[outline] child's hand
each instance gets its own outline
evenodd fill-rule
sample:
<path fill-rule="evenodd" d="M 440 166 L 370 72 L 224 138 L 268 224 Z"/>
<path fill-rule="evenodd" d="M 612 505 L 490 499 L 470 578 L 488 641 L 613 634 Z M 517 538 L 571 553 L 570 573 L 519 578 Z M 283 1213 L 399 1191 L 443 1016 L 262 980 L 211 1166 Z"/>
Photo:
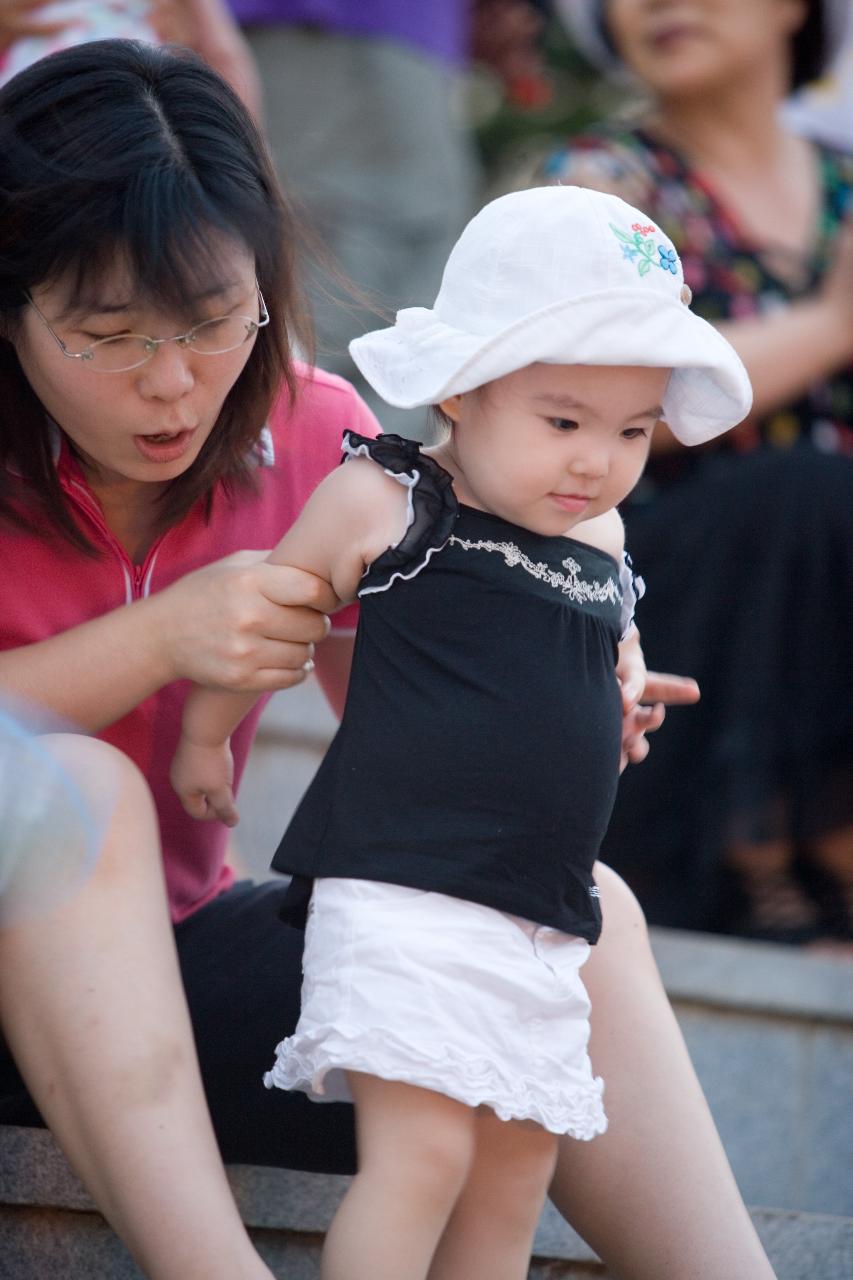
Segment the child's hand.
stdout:
<path fill-rule="evenodd" d="M 219 820 L 229 827 L 237 826 L 239 818 L 233 795 L 233 759 L 229 741 L 217 746 L 200 746 L 182 736 L 171 765 L 170 780 L 187 813 L 199 820 Z"/>

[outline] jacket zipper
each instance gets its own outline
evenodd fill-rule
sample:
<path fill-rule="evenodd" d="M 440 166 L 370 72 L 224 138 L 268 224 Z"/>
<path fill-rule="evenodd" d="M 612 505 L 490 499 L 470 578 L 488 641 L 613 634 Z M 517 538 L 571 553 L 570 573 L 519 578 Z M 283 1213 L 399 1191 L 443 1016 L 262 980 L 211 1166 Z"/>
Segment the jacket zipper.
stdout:
<path fill-rule="evenodd" d="M 104 520 L 101 510 L 84 484 L 73 478 L 61 477 L 61 484 L 64 491 L 95 527 L 102 541 L 118 561 L 123 574 L 126 604 L 149 596 L 153 571 L 163 540 L 168 534 L 162 534 L 155 540 L 141 564 L 134 564 L 123 546 L 115 537 Z"/>

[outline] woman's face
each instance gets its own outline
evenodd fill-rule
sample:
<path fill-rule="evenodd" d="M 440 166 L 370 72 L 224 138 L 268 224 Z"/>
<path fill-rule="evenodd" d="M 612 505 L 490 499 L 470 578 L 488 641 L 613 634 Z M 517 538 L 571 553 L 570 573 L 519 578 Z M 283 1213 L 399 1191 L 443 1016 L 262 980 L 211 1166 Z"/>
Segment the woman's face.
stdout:
<path fill-rule="evenodd" d="M 109 484 L 160 485 L 176 478 L 192 466 L 217 421 L 223 402 L 246 364 L 257 337 L 252 337 L 232 351 L 214 355 L 198 354 L 173 342 L 160 346 L 146 363 L 124 372 L 94 372 L 85 361 L 66 358 L 44 323 L 45 319 L 70 352 L 79 352 L 97 339 L 129 332 L 161 339 L 180 335 L 199 322 L 233 313 L 258 319 L 259 304 L 253 256 L 240 244 L 228 240 L 216 260 L 220 268 L 218 277 L 198 299 L 188 299 L 184 315 L 169 314 L 131 295 L 127 273 L 120 264 L 103 278 L 94 303 L 87 300 L 84 312 L 70 292 L 67 279 L 32 289 L 32 298 L 44 321 L 33 306 L 25 307 L 22 323 L 13 340 L 22 368 L 41 403 L 74 444 L 92 487 Z"/>
<path fill-rule="evenodd" d="M 742 80 L 766 69 L 769 58 L 779 65 L 780 93 L 784 91 L 790 40 L 805 18 L 804 0 L 606 0 L 608 28 L 620 57 L 655 94 L 663 98 L 713 91 L 734 79 Z"/>

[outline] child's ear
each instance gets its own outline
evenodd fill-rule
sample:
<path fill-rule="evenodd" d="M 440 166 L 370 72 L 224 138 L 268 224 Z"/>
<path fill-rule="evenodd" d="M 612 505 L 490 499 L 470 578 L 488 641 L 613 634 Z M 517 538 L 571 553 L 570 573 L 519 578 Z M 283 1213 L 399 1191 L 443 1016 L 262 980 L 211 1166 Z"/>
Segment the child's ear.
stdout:
<path fill-rule="evenodd" d="M 461 415 L 461 394 L 456 394 L 439 403 L 439 407 L 442 412 L 455 423 L 458 423 Z"/>

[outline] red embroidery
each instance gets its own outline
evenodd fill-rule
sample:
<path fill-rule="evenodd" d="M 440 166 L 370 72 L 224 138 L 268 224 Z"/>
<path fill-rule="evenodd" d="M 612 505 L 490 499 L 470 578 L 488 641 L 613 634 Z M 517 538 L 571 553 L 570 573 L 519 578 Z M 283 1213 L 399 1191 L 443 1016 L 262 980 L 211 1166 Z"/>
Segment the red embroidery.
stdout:
<path fill-rule="evenodd" d="M 657 230 L 655 226 L 651 224 L 646 225 L 638 223 L 634 223 L 632 226 L 632 230 L 644 236 L 650 234 L 655 234 Z"/>

